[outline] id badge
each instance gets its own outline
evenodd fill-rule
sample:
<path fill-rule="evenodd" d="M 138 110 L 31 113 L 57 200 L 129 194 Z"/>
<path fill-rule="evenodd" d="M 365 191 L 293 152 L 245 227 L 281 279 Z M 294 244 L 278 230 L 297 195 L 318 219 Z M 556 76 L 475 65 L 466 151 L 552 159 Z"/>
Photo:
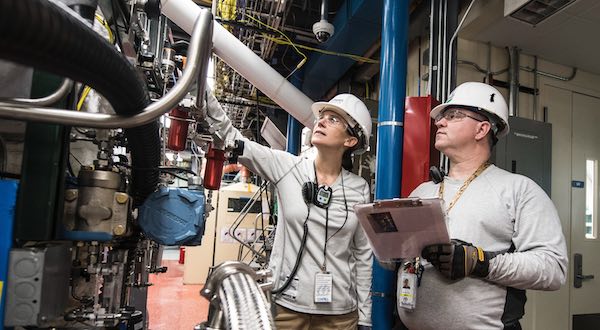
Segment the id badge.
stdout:
<path fill-rule="evenodd" d="M 331 303 L 332 301 L 333 277 L 331 273 L 325 272 L 320 272 L 315 275 L 314 298 L 314 303 Z"/>
<path fill-rule="evenodd" d="M 398 302 L 400 307 L 407 310 L 414 310 L 416 306 L 417 292 L 417 274 L 405 271 L 402 271 L 398 285 Z"/>

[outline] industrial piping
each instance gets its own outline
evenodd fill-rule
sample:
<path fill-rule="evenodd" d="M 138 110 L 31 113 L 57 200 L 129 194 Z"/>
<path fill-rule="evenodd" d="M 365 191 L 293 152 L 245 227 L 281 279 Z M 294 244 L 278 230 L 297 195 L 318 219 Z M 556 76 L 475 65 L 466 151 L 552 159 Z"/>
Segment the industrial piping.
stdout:
<path fill-rule="evenodd" d="M 381 83 L 378 113 L 378 136 L 376 169 L 375 200 L 400 197 L 402 165 L 404 112 L 406 92 L 406 85 L 408 40 L 409 1 L 384 0 L 381 42 Z M 373 265 L 372 296 L 373 305 L 372 310 L 373 329 L 392 329 L 393 323 L 394 296 L 395 272 L 383 269 L 375 259 Z"/>
<path fill-rule="evenodd" d="M 310 107 L 314 102 L 294 86 L 234 36 L 219 24 L 215 24 L 213 34 L 213 51 L 219 57 L 270 98 L 299 121 L 306 127 L 313 128 L 313 117 Z M 192 30 L 193 25 L 198 15 L 203 10 L 191 0 L 161 0 L 161 12 L 189 34 Z"/>

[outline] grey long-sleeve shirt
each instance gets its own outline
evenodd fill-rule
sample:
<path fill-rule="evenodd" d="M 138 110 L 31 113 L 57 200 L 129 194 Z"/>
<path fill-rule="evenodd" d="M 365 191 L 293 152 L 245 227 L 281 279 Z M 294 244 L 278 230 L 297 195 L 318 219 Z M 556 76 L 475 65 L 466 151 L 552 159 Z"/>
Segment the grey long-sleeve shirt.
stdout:
<path fill-rule="evenodd" d="M 223 139 L 243 139 L 245 144 L 243 155 L 239 157 L 239 162 L 276 185 L 278 198 L 278 223 L 269 266 L 273 271 L 275 288 L 279 288 L 285 281 L 296 261 L 302 240 L 304 222 L 308 216 L 308 233 L 306 245 L 300 266 L 289 288 L 275 298 L 276 303 L 293 310 L 304 313 L 337 315 L 351 312 L 358 309 L 360 324 L 371 325 L 371 300 L 369 295 L 371 286 L 372 254 L 367 238 L 359 224 L 353 208 L 356 203 L 367 203 L 370 195 L 369 186 L 364 179 L 350 172 L 343 170 L 331 187 L 333 191 L 331 204 L 328 209 L 328 218 L 325 210 L 314 205 L 307 206 L 302 197 L 302 185 L 306 182 L 315 182 L 315 177 L 313 160 L 269 148 L 242 138 L 240 133 L 233 127 L 212 96 L 208 101 L 208 121 Z M 314 303 L 314 286 L 315 276 L 323 263 L 326 230 L 328 235 L 327 250 L 327 269 L 333 276 L 332 303 Z"/>
<path fill-rule="evenodd" d="M 514 252 L 501 254 L 491 259 L 489 275 L 484 279 L 469 277 L 456 281 L 449 281 L 430 265 L 426 265 L 418 293 L 416 310 L 410 312 L 398 307 L 401 319 L 411 330 L 426 329 L 502 329 L 505 306 L 510 288 L 520 289 L 557 290 L 565 281 L 567 270 L 567 250 L 559 218 L 554 205 L 542 189 L 529 178 L 505 171 L 492 165 L 469 185 L 447 216 L 447 224 L 450 237 L 468 242 L 487 251 L 506 252 L 514 245 Z M 439 184 L 427 182 L 418 187 L 410 196 L 424 197 L 438 197 Z M 445 178 L 444 200 L 447 206 L 454 197 L 464 181 Z M 509 299 L 508 304 L 525 304 Z M 518 311 L 523 306 L 517 306 Z"/>

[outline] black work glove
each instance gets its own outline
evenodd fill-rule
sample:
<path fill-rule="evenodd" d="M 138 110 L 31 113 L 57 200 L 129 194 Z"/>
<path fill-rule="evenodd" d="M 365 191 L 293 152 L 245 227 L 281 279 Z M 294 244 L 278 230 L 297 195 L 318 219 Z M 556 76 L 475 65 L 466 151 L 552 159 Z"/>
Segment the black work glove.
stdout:
<path fill-rule="evenodd" d="M 360 323 L 357 327 L 357 330 L 370 330 L 372 329 L 371 326 L 360 325 Z"/>
<path fill-rule="evenodd" d="M 452 280 L 461 279 L 468 276 L 486 277 L 489 272 L 489 260 L 495 256 L 495 253 L 486 252 L 482 249 L 464 241 L 456 240 L 451 240 L 451 244 L 438 244 L 426 246 L 422 251 L 422 256 L 426 259 L 444 276 Z"/>

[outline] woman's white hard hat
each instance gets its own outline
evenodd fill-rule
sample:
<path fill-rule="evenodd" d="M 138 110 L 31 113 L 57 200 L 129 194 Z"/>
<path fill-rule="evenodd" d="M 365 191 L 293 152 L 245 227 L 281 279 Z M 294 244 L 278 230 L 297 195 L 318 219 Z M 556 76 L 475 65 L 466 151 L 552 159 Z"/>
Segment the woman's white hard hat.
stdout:
<path fill-rule="evenodd" d="M 353 151 L 354 154 L 359 155 L 369 150 L 369 139 L 371 135 L 372 127 L 372 121 L 370 113 L 365 104 L 357 97 L 351 94 L 339 94 L 327 102 L 316 102 L 310 107 L 313 113 L 317 118 L 320 112 L 327 110 L 335 112 L 344 118 L 348 123 L 354 132 L 358 134 L 359 144 Z"/>

